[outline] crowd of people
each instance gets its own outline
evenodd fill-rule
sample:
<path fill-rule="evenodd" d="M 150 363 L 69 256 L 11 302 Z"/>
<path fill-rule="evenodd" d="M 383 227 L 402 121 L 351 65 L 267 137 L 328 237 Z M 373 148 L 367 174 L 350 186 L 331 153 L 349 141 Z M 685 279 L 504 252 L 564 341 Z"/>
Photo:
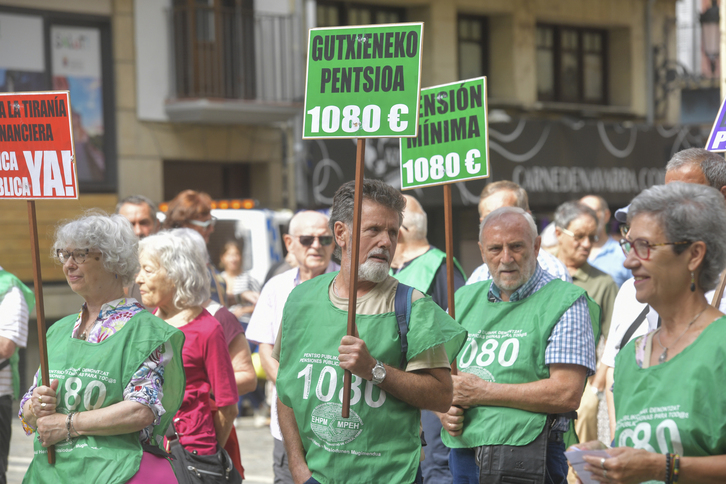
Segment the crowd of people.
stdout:
<path fill-rule="evenodd" d="M 72 290 L 85 300 L 79 311 L 53 324 L 47 334 L 51 385 L 43 385 L 38 374 L 20 401 L 19 416 L 27 433 L 34 435 L 35 456 L 26 475 L 26 482 L 240 482 L 245 477 L 234 423 L 240 397 L 259 386 L 250 351 L 252 342 L 271 387 L 270 429 L 273 439 L 273 467 L 275 484 L 401 483 L 406 484 L 535 483 L 711 483 L 726 482 L 726 397 L 718 391 L 724 372 L 726 245 L 726 160 L 696 147 L 675 154 L 666 167 L 666 184 L 642 191 L 629 206 L 612 213 L 605 198 L 593 195 L 561 204 L 554 212 L 551 242 L 546 251 L 524 189 L 511 181 L 490 182 L 479 196 L 479 247 L 483 263 L 469 277 L 455 260 L 455 311 L 448 313 L 446 254 L 428 242 L 426 211 L 416 199 L 378 180 L 363 180 L 358 259 L 353 248 L 354 182 L 346 183 L 336 192 L 330 212 L 300 211 L 291 220 L 284 241 L 289 258 L 262 286 L 244 271 L 244 249 L 236 240 L 225 244 L 215 267 L 206 248 L 215 225 L 209 195 L 188 189 L 173 199 L 161 225 L 153 202 L 137 195 L 121 201 L 115 215 L 92 213 L 58 226 L 52 250 Z M 0 417 L 0 434 L 9 423 L 13 386 L 18 394 L 16 348 L 26 345 L 28 311 L 35 303 L 31 292 L 16 278 L 0 270 L 0 359 Z M 357 270 L 355 335 L 346 334 L 353 273 Z M 583 455 L 585 468 L 577 475 L 566 459 L 566 450 L 606 452 Z M 343 417 L 345 371 L 350 372 L 350 415 Z M 56 446 L 56 464 L 48 464 L 47 447 Z M 0 465 L 7 464 L 7 448 L 0 447 Z"/>

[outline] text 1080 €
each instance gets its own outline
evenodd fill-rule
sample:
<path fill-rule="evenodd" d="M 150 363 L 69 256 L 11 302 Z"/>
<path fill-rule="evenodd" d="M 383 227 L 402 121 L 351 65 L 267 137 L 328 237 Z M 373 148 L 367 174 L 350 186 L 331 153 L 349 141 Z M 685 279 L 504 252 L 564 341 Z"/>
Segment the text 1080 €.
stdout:
<path fill-rule="evenodd" d="M 454 178 L 458 177 L 461 171 L 461 161 L 458 153 L 452 152 L 444 156 L 440 155 L 435 155 L 428 159 L 424 157 L 417 158 L 416 160 L 410 159 L 401 165 L 405 171 L 406 184 L 419 183 L 425 183 L 429 181 L 435 181 L 442 180 L 445 176 L 448 178 Z M 477 149 L 472 149 L 468 151 L 464 160 L 464 166 L 469 175 L 475 175 L 479 173 L 482 167 L 481 163 L 475 161 L 481 157 L 481 152 Z"/>
<path fill-rule="evenodd" d="M 331 105 L 323 108 L 316 106 L 306 112 L 311 116 L 310 133 L 319 133 L 321 128 L 325 133 L 335 133 L 342 129 L 346 133 L 355 133 L 361 129 L 369 134 L 379 131 L 381 119 L 381 108 L 376 105 L 367 105 L 361 110 L 359 106 L 351 105 L 343 107 L 341 120 L 341 109 L 337 106 Z M 391 107 L 387 118 L 390 129 L 395 132 L 405 131 L 408 126 L 408 121 L 401 121 L 400 116 L 409 112 L 408 106 L 404 104 L 396 104 Z"/>

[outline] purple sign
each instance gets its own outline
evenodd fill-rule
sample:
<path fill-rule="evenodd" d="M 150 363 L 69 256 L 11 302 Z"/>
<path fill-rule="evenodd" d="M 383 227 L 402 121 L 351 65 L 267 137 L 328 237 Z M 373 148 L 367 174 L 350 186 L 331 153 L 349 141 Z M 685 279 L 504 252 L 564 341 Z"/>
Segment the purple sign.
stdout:
<path fill-rule="evenodd" d="M 713 152 L 726 152 L 726 99 L 725 99 L 721 106 L 707 142 L 706 147 L 707 150 Z"/>

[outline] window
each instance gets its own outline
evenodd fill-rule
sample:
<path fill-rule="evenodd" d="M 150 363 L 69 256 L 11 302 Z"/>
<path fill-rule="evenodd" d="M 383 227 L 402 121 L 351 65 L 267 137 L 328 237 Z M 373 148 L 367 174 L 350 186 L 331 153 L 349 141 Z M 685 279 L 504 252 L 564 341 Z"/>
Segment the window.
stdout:
<path fill-rule="evenodd" d="M 253 4 L 252 0 L 174 0 L 172 11 L 174 35 L 176 97 L 181 98 L 205 97 L 254 99 L 256 95 L 255 74 L 254 19 L 252 8 Z"/>
<path fill-rule="evenodd" d="M 487 75 L 488 69 L 488 22 L 486 17 L 461 14 L 458 17 L 458 53 L 459 79 L 468 79 Z"/>
<path fill-rule="evenodd" d="M 374 5 L 341 3 L 329 1 L 317 1 L 316 16 L 317 27 L 327 27 L 353 25 L 360 25 L 390 23 L 397 23 L 405 21 L 405 10 L 401 8 Z"/>
<path fill-rule="evenodd" d="M 112 77 L 111 32 L 109 18 L 83 15 L 69 16 L 57 12 L 1 8 L 0 16 L 0 92 L 10 92 L 60 90 L 70 90 L 75 152 L 75 166 L 81 193 L 116 192 L 116 164 L 114 91 L 108 87 Z"/>
<path fill-rule="evenodd" d="M 536 55 L 538 100 L 545 101 L 603 104 L 607 103 L 606 84 L 606 31 L 600 30 L 560 26 L 538 25 L 536 35 Z"/>

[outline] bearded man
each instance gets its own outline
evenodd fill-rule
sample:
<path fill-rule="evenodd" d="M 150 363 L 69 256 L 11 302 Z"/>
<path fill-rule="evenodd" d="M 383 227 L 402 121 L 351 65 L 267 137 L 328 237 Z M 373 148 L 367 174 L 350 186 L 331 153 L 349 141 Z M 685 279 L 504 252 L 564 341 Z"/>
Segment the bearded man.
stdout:
<path fill-rule="evenodd" d="M 293 478 L 296 484 L 330 483 L 367 484 L 372 482 L 421 483 L 420 409 L 447 411 L 451 404 L 452 390 L 450 363 L 464 342 L 466 332 L 428 297 L 414 289 L 408 297 L 410 308 L 404 344 L 395 308 L 395 301 L 400 282 L 389 275 L 391 261 L 395 253 L 405 200 L 397 190 L 377 180 L 363 180 L 359 256 L 357 261 L 359 278 L 356 296 L 356 336 L 346 335 L 353 234 L 354 182 L 345 183 L 336 193 L 329 222 L 337 245 L 341 252 L 341 271 L 322 275 L 300 285 L 291 292 L 284 309 L 282 323 L 272 356 L 280 362 L 277 378 L 279 420 Z M 341 418 L 344 369 L 353 374 L 349 419 Z"/>

